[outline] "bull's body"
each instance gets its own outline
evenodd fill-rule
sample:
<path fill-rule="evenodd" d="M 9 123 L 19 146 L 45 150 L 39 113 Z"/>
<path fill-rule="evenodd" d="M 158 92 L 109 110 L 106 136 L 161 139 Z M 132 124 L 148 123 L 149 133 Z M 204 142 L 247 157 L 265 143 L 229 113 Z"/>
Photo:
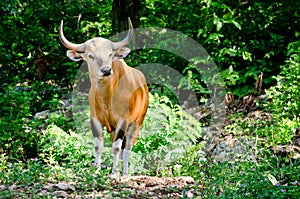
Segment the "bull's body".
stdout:
<path fill-rule="evenodd" d="M 128 175 L 128 164 L 132 148 L 135 143 L 146 113 L 148 105 L 148 90 L 144 75 L 139 71 L 128 66 L 122 58 L 126 56 L 131 51 L 124 45 L 127 45 L 132 35 L 131 30 L 123 41 L 116 43 L 110 41 L 102 38 L 96 38 L 89 40 L 82 44 L 74 44 L 68 41 L 64 36 L 62 30 L 63 27 L 61 23 L 60 38 L 63 44 L 69 49 L 67 53 L 68 57 L 75 61 L 83 59 L 88 62 L 89 76 L 91 82 L 91 86 L 88 97 L 89 98 L 91 126 L 95 141 L 96 163 L 101 164 L 101 157 L 103 150 L 104 143 L 103 128 L 105 127 L 110 134 L 111 140 L 113 144 L 112 148 L 114 156 L 113 174 L 119 174 L 116 172 L 119 159 L 123 158 L 123 174 Z"/>
<path fill-rule="evenodd" d="M 114 131 L 117 126 L 117 121 L 124 120 L 128 125 L 135 124 L 140 127 L 144 119 L 148 104 L 148 90 L 145 78 L 141 72 L 135 69 L 130 67 L 122 60 L 115 60 L 112 64 L 112 66 L 114 73 L 109 77 L 102 80 L 97 84 L 92 86 L 89 93 L 89 99 L 91 110 L 91 118 L 97 118 L 102 125 L 105 126 L 108 132 L 111 133 L 111 141 L 115 141 L 114 136 Z"/>
<path fill-rule="evenodd" d="M 119 155 L 123 156 L 123 172 L 126 176 L 129 158 L 129 154 L 138 136 L 139 131 L 144 119 L 148 105 L 148 90 L 145 78 L 141 72 L 128 66 L 123 60 L 116 60 L 111 64 L 114 72 L 111 76 L 100 81 L 96 85 L 91 87 L 89 94 L 90 111 L 91 119 L 91 124 L 95 139 L 96 161 L 100 163 L 103 146 L 97 146 L 98 138 L 103 144 L 103 136 L 98 136 L 101 127 L 98 127 L 98 121 L 103 128 L 105 126 L 110 135 L 111 140 L 114 144 L 113 149 L 113 153 L 116 154 L 122 149 L 121 154 L 114 156 L 114 164 L 115 166 L 113 170 L 116 169 L 117 163 L 119 159 Z"/>

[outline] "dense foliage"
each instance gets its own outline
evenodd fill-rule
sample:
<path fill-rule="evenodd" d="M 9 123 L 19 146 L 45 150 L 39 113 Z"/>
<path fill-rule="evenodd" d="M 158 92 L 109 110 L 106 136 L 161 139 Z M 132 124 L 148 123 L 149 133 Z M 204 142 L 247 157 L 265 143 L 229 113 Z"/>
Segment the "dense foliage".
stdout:
<path fill-rule="evenodd" d="M 299 198 L 299 160 L 292 160 L 290 156 L 273 155 L 270 147 L 290 143 L 292 138 L 300 124 L 299 80 L 300 72 L 299 14 L 300 1 L 233 1 L 189 0 L 185 1 L 165 0 L 144 0 L 141 6 L 141 27 L 158 27 L 181 31 L 205 48 L 220 70 L 225 89 L 240 97 L 252 92 L 256 78 L 262 71 L 264 75 L 264 86 L 269 99 L 264 102 L 265 111 L 270 113 L 270 120 L 258 119 L 248 121 L 239 115 L 233 116 L 234 123 L 224 128 L 235 136 L 240 135 L 257 137 L 257 161 L 245 159 L 220 164 L 204 157 L 199 151 L 202 146 L 200 138 L 203 134 L 201 127 L 207 125 L 196 120 L 181 108 L 172 90 L 155 85 L 150 85 L 151 90 L 149 111 L 139 140 L 135 146 L 130 169 L 135 173 L 162 176 L 173 176 L 188 175 L 200 181 L 198 186 L 194 187 L 202 194 L 200 198 L 222 197 L 251 198 Z M 17 184 L 24 185 L 57 181 L 72 181 L 76 183 L 76 188 L 88 192 L 103 190 L 110 186 L 108 177 L 112 160 L 110 144 L 107 137 L 103 159 L 105 163 L 101 171 L 93 165 L 93 146 L 90 128 L 84 125 L 88 118 L 88 108 L 85 104 L 73 117 L 67 117 L 64 108 L 72 93 L 75 83 L 79 64 L 69 61 L 65 55 L 66 49 L 61 46 L 58 37 L 58 30 L 61 19 L 65 24 L 65 33 L 70 41 L 79 43 L 95 36 L 111 37 L 111 11 L 112 1 L 45 0 L 37 1 L 32 0 L 20 1 L 2 0 L 0 4 L 0 130 L 0 184 Z M 202 77 L 188 61 L 171 53 L 157 49 L 144 49 L 132 53 L 126 61 L 134 66 L 146 63 L 158 63 L 169 66 L 182 73 L 188 81 L 175 80 L 181 82 L 188 82 L 199 97 L 208 96 L 207 87 L 203 88 Z M 46 110 L 51 115 L 39 117 L 36 114 Z M 38 195 L 42 190 L 37 186 L 33 193 Z M 10 193 L 3 192 L 1 196 L 10 198 Z M 156 78 L 161 78 L 159 73 Z"/>
<path fill-rule="evenodd" d="M 264 84 L 269 85 L 274 82 L 271 77 L 281 69 L 278 67 L 284 63 L 287 52 L 287 45 L 291 42 L 296 41 L 299 36 L 299 2 L 282 1 L 282 2 L 228 1 L 163 1 L 149 0 L 144 14 L 142 18 L 142 25 L 149 26 L 153 25 L 181 31 L 198 41 L 210 54 L 222 73 L 226 86 L 232 88 L 233 93 L 240 96 L 248 93 L 253 88 L 254 82 L 260 72 L 264 72 Z"/>

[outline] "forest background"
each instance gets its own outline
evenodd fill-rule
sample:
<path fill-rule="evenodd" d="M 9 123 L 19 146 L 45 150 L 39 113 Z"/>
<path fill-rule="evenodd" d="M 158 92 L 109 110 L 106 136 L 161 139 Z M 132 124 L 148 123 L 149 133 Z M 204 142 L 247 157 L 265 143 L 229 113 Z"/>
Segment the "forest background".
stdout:
<path fill-rule="evenodd" d="M 135 28 L 156 27 L 179 31 L 198 42 L 208 53 L 220 72 L 227 93 L 231 93 L 237 100 L 253 93 L 257 77 L 263 72 L 263 88 L 268 96 L 263 103 L 263 112 L 268 113 L 270 119 L 243 120 L 246 116 L 236 112 L 229 117 L 234 122 L 225 128 L 226 132 L 235 136 L 255 137 L 258 143 L 255 150 L 257 154 L 255 161 L 251 160 L 244 161 L 238 160 L 220 163 L 199 154 L 199 149 L 204 146 L 201 142 L 201 130 L 193 132 L 190 122 L 182 123 L 182 118 L 191 117 L 183 113 L 178 105 L 178 101 L 170 89 L 162 88 L 158 85 L 150 85 L 152 108 L 158 111 L 157 115 L 149 115 L 144 127 L 159 121 L 166 128 L 156 129 L 155 135 L 140 139 L 134 151 L 141 155 L 137 158 L 152 158 L 160 155 L 166 146 L 178 144 L 175 138 L 183 131 L 190 131 L 195 145 L 186 150 L 185 155 L 189 159 L 179 158 L 168 165 L 140 169 L 136 173 L 160 176 L 175 176 L 186 175 L 191 176 L 204 186 L 195 186 L 203 198 L 236 196 L 254 198 L 252 197 L 296 198 L 299 193 L 299 158 L 294 159 L 294 151 L 283 155 L 276 154 L 271 149 L 276 146 L 291 145 L 294 137 L 299 134 L 300 84 L 299 54 L 300 50 L 299 1 L 234 1 L 188 0 L 184 1 L 166 0 L 128 0 L 124 1 L 78 0 L 49 0 L 33 1 L 2 0 L 0 4 L 0 78 L 0 185 L 24 185 L 62 181 L 76 181 L 76 189 L 82 192 L 102 191 L 109 188 L 100 184 L 108 179 L 95 177 L 96 169 L 91 167 L 93 159 L 92 146 L 81 140 L 92 139 L 90 132 L 80 133 L 72 117 L 67 117 L 64 109 L 66 101 L 73 91 L 80 64 L 71 61 L 65 55 L 66 49 L 59 43 L 58 32 L 60 21 L 64 20 L 66 34 L 69 40 L 79 43 L 96 36 L 108 38 L 127 29 L 125 21 L 130 17 Z M 156 49 L 143 49 L 132 53 L 125 61 L 134 67 L 142 63 L 158 63 L 170 66 L 184 76 L 178 85 L 183 90 L 188 82 L 200 101 L 209 98 L 210 91 L 202 77 L 192 64 L 172 53 Z M 5 197 L 17 194 L 3 188 L 0 192 Z M 205 126 L 207 121 L 202 119 L 192 126 Z M 38 186 L 28 194 L 38 194 L 42 188 Z M 108 176 L 109 166 L 97 175 Z M 35 116 L 44 111 L 51 114 L 44 117 Z M 108 166 L 110 157 L 106 157 Z"/>

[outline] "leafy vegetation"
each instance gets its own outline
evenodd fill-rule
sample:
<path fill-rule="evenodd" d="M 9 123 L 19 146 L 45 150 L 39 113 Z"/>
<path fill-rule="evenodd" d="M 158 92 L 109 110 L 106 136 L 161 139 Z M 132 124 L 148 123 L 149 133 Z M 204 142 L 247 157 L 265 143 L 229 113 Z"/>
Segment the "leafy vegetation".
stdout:
<path fill-rule="evenodd" d="M 209 53 L 217 65 L 222 71 L 223 77 L 226 87 L 229 87 L 235 95 L 243 96 L 249 92 L 254 86 L 253 82 L 262 71 L 264 74 L 264 84 L 269 85 L 274 83 L 272 76 L 280 71 L 279 66 L 284 63 L 287 52 L 287 45 L 291 42 L 296 41 L 299 36 L 299 31 L 297 27 L 299 17 L 299 13 L 296 7 L 299 7 L 299 3 L 286 1 L 282 2 L 254 2 L 247 1 L 243 2 L 239 1 L 181 1 L 169 0 L 163 1 L 149 0 L 144 3 L 147 8 L 142 18 L 142 25 L 147 26 L 157 26 L 182 31 L 200 43 Z M 289 16 L 289 20 L 286 20 L 286 16 Z M 237 80 L 234 76 L 238 76 Z"/>
<path fill-rule="evenodd" d="M 133 150 L 130 167 L 131 173 L 161 176 L 192 176 L 197 182 L 192 188 L 200 194 L 194 198 L 299 198 L 300 189 L 299 160 L 291 157 L 295 154 L 280 155 L 273 152 L 272 147 L 288 145 L 300 126 L 299 110 L 300 74 L 299 11 L 300 1 L 273 2 L 190 0 L 186 1 L 164 0 L 144 0 L 141 6 L 141 27 L 158 27 L 181 31 L 205 48 L 218 67 L 226 89 L 239 98 L 253 92 L 254 81 L 260 73 L 264 73 L 263 85 L 266 89 L 267 99 L 263 102 L 264 108 L 262 112 L 268 114 L 268 118 L 237 114 L 227 116 L 233 121 L 224 128 L 226 132 L 234 136 L 256 137 L 255 160 L 248 157 L 220 163 L 205 156 L 201 151 L 204 146 L 202 139 L 204 133 L 202 127 L 208 125 L 206 120 L 198 121 L 179 106 L 176 94 L 168 88 L 161 89 L 161 85 L 149 85 L 151 90 L 149 110 L 139 138 Z M 64 20 L 66 34 L 69 40 L 80 43 L 91 37 L 100 36 L 108 38 L 111 34 L 111 1 L 79 1 L 75 0 L 69 1 L 9 1 L 5 0 L 0 2 L 1 15 L 0 20 L 0 75 L 0 185 L 10 186 L 17 185 L 24 186 L 24 192 L 16 193 L 0 186 L 0 198 L 25 197 L 48 198 L 54 196 L 41 185 L 56 182 L 73 182 L 79 195 L 108 190 L 113 192 L 114 188 L 109 177 L 112 161 L 109 134 L 106 138 L 102 169 L 97 167 L 93 163 L 94 152 L 90 129 L 88 125 L 88 107 L 86 103 L 80 104 L 83 99 L 72 98 L 74 104 L 78 99 L 80 106 L 73 107 L 73 117 L 66 117 L 64 106 L 78 85 L 78 65 L 68 60 L 65 55 L 65 49 L 61 47 L 57 33 L 60 20 Z M 197 60 L 186 60 L 171 53 L 158 49 L 144 49 L 133 52 L 126 60 L 134 67 L 146 63 L 157 63 L 169 66 L 182 74 L 183 79 L 178 79 L 180 89 L 190 84 L 199 99 L 204 107 L 210 102 L 207 97 L 211 93 L 195 67 Z M 119 197 L 127 198 L 130 194 L 119 189 Z M 43 111 L 49 114 L 43 116 L 38 116 Z M 162 78 L 161 74 L 157 74 L 156 78 Z"/>

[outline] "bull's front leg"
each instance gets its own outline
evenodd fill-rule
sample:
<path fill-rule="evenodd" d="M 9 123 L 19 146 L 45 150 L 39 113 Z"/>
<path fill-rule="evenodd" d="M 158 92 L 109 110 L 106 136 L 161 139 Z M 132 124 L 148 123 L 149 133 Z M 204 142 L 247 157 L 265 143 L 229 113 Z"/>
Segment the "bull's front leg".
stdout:
<path fill-rule="evenodd" d="M 112 172 L 112 177 L 114 178 L 119 177 L 120 173 L 119 174 L 118 163 L 120 159 L 121 148 L 122 144 L 122 140 L 120 138 L 116 140 L 112 145 L 112 149 L 114 157 Z"/>
<path fill-rule="evenodd" d="M 123 140 L 125 137 L 128 126 L 126 121 L 122 119 L 120 119 L 117 125 L 117 127 L 115 131 L 114 130 L 114 135 L 112 135 L 113 141 L 114 141 L 112 145 L 112 150 L 114 157 L 114 159 L 112 171 L 112 177 L 114 178 L 119 177 L 120 173 L 118 167 L 118 165 L 121 155 L 122 157 L 121 150 Z"/>
<path fill-rule="evenodd" d="M 91 124 L 92 132 L 94 137 L 95 151 L 96 155 L 96 159 L 95 164 L 98 164 L 96 165 L 101 166 L 101 159 L 104 147 L 104 137 L 101 123 L 94 117 L 92 117 L 91 120 Z"/>

